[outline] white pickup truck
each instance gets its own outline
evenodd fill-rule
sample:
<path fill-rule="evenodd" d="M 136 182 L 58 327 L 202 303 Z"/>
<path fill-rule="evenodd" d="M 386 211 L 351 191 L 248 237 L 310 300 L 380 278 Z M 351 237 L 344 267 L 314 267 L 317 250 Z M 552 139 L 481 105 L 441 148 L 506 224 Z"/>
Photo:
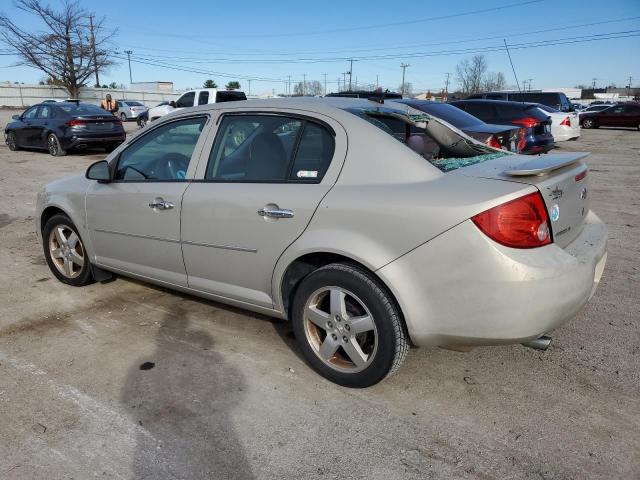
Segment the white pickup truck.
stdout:
<path fill-rule="evenodd" d="M 147 117 L 149 121 L 153 121 L 175 110 L 200 105 L 234 101 L 246 100 L 247 98 L 244 92 L 236 90 L 220 90 L 213 88 L 204 88 L 202 89 L 188 91 L 183 94 L 175 101 L 149 109 Z M 140 122 L 142 127 L 145 124 Z"/>

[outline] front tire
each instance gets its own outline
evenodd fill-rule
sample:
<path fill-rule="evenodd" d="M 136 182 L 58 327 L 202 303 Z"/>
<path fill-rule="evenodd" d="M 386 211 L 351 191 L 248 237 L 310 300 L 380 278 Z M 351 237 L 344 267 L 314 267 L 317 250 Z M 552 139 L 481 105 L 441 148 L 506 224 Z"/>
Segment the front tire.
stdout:
<path fill-rule="evenodd" d="M 52 133 L 47 136 L 47 145 L 49 153 L 53 156 L 61 157 L 59 156 L 65 156 L 67 152 L 63 149 L 58 138 L 55 134 Z"/>
<path fill-rule="evenodd" d="M 6 143 L 8 147 L 11 151 L 16 151 L 20 150 L 20 148 L 17 142 L 17 140 L 14 132 L 9 132 L 7 135 L 6 139 Z"/>
<path fill-rule="evenodd" d="M 61 282 L 74 286 L 83 286 L 94 282 L 88 256 L 81 238 L 73 222 L 66 215 L 58 214 L 50 218 L 45 225 L 42 233 L 44 253 L 48 265 L 54 275 Z"/>
<path fill-rule="evenodd" d="M 320 374 L 331 381 L 346 387 L 363 388 L 376 384 L 397 370 L 404 360 L 408 351 L 409 345 L 399 311 L 392 297 L 372 274 L 358 267 L 340 263 L 334 263 L 318 269 L 304 278 L 294 296 L 292 308 L 292 324 L 298 343 L 307 362 Z"/>
<path fill-rule="evenodd" d="M 128 121 L 126 120 L 128 120 L 126 115 L 123 111 L 120 116 L 121 120 L 124 123 Z"/>

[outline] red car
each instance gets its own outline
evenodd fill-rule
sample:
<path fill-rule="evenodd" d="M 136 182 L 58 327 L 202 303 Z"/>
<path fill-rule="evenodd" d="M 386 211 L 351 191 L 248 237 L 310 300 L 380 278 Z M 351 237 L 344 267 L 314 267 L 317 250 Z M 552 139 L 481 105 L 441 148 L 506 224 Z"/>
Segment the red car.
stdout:
<path fill-rule="evenodd" d="M 601 111 L 584 113 L 580 115 L 580 125 L 584 128 L 588 129 L 593 128 L 597 128 L 601 126 L 606 127 L 632 127 L 640 129 L 640 103 L 633 102 L 618 104 Z"/>

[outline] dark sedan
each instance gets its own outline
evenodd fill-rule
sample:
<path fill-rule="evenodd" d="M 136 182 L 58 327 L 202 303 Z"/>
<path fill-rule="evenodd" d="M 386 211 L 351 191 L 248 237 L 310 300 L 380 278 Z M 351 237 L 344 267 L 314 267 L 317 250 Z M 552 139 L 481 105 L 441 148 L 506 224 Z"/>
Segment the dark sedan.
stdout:
<path fill-rule="evenodd" d="M 551 132 L 551 118 L 535 104 L 531 103 L 479 99 L 477 100 L 464 100 L 449 102 L 453 105 L 488 123 L 517 126 L 523 128 L 524 140 L 524 145 L 520 153 L 525 154 L 536 154 L 545 153 L 554 148 L 555 142 Z"/>
<path fill-rule="evenodd" d="M 397 103 L 403 103 L 447 122 L 456 127 L 475 139 L 492 147 L 506 150 L 518 153 L 525 145 L 524 132 L 522 128 L 486 123 L 478 118 L 460 109 L 448 104 L 424 100 L 408 99 L 392 100 Z"/>
<path fill-rule="evenodd" d="M 580 123 L 582 127 L 586 129 L 602 127 L 632 127 L 640 130 L 640 103 L 631 102 L 629 103 L 618 104 L 597 112 L 585 112 L 580 115 Z"/>
<path fill-rule="evenodd" d="M 61 102 L 57 103 L 44 103 L 30 107 L 21 115 L 13 115 L 13 121 L 5 127 L 5 141 L 9 148 L 14 151 L 23 148 L 46 149 L 52 156 L 64 156 L 68 150 L 98 147 L 111 151 L 124 142 L 126 135 L 120 119 L 94 105 L 82 103 Z"/>

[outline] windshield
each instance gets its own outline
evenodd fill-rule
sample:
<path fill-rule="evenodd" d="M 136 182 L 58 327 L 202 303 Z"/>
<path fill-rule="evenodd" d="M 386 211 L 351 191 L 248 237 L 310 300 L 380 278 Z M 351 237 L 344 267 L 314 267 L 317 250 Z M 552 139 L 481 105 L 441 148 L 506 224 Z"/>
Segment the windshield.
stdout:
<path fill-rule="evenodd" d="M 424 113 L 420 113 L 416 110 L 406 111 L 385 107 L 365 108 L 345 108 L 344 110 L 365 120 L 404 144 L 409 148 L 420 155 L 443 172 L 447 172 L 502 156 L 508 154 L 475 141 L 462 132 L 433 116 Z"/>
<path fill-rule="evenodd" d="M 58 107 L 70 114 L 75 116 L 84 115 L 94 115 L 99 114 L 106 115 L 108 112 L 97 106 L 90 104 L 84 104 L 82 103 L 77 105 L 73 104 L 59 104 Z"/>

